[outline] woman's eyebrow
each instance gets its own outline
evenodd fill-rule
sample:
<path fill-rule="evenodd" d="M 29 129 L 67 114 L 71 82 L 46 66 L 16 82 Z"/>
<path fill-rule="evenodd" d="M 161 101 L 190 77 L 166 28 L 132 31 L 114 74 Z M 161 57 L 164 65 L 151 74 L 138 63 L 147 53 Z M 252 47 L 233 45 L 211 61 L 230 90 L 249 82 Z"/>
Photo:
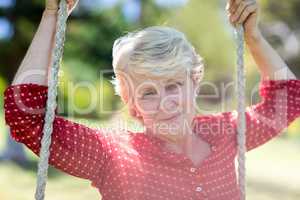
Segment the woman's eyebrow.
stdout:
<path fill-rule="evenodd" d="M 152 90 L 156 88 L 152 85 L 144 85 L 146 86 L 142 86 L 141 89 L 143 91 L 148 90 Z"/>
<path fill-rule="evenodd" d="M 145 91 L 154 90 L 156 89 L 152 87 L 146 87 L 141 89 L 143 90 L 141 91 Z"/>
<path fill-rule="evenodd" d="M 164 83 L 168 83 L 176 81 L 176 79 L 172 78 L 170 79 L 168 79 L 163 81 Z"/>
<path fill-rule="evenodd" d="M 165 81 L 165 83 L 176 82 L 182 82 L 184 80 L 177 78 L 179 79 L 170 78 L 172 79 L 167 79 L 169 80 Z"/>

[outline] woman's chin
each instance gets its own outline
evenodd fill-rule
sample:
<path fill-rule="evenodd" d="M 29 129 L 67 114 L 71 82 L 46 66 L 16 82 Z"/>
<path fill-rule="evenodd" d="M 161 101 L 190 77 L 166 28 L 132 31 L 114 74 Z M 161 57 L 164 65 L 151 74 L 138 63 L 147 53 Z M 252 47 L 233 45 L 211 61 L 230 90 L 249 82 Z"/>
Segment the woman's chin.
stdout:
<path fill-rule="evenodd" d="M 173 121 L 173 122 L 166 123 L 164 122 L 165 123 L 160 123 L 156 128 L 156 132 L 163 135 L 176 135 L 180 133 L 181 132 L 181 128 L 180 124 L 177 123 Z"/>
<path fill-rule="evenodd" d="M 175 117 L 170 119 L 162 120 L 156 120 L 158 121 L 150 120 L 147 124 L 143 124 L 145 125 L 149 128 L 147 129 L 154 130 L 153 132 L 161 134 L 166 134 L 175 135 L 179 134 L 183 132 L 185 126 L 189 124 L 188 122 L 186 117 L 182 117 L 185 115 L 179 115 Z"/>

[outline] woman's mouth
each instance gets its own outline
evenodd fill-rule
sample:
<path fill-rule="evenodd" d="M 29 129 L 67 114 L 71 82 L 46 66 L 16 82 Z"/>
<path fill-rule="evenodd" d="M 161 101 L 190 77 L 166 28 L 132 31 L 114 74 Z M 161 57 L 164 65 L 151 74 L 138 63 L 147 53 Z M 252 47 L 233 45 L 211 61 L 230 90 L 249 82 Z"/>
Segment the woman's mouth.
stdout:
<path fill-rule="evenodd" d="M 165 119 L 162 119 L 162 121 L 170 121 L 175 119 L 180 115 L 178 114 L 177 114 L 173 116 Z"/>

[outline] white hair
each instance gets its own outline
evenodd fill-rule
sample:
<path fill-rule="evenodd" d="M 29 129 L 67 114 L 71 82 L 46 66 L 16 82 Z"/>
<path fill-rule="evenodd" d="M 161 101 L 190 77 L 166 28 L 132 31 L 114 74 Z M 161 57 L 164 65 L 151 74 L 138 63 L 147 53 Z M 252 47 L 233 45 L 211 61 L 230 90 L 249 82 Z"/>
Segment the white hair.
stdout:
<path fill-rule="evenodd" d="M 193 46 L 187 40 L 183 33 L 173 28 L 162 26 L 152 26 L 138 31 L 130 32 L 114 41 L 113 49 L 113 67 L 116 77 L 111 81 L 114 85 L 116 94 L 121 96 L 123 100 L 127 101 L 127 97 L 125 97 L 122 91 L 121 84 L 123 85 L 120 77 L 121 73 L 132 74 L 143 74 L 148 77 L 152 76 L 166 78 L 175 77 L 186 72 L 192 72 L 191 74 L 196 82 L 202 81 L 204 69 L 203 60 L 196 52 Z"/>

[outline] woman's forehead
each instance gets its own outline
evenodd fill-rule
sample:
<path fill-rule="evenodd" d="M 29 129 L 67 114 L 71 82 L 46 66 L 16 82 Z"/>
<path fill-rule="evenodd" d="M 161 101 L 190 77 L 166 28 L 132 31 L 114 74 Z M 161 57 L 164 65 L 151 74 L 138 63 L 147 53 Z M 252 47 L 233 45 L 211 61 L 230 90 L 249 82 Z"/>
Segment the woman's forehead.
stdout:
<path fill-rule="evenodd" d="M 147 78 L 145 79 L 141 79 L 135 82 L 134 85 L 137 86 L 141 87 L 143 86 L 148 87 L 161 85 L 165 85 L 169 83 L 173 83 L 179 81 L 184 81 L 184 79 L 182 78 L 156 78 L 158 79 L 151 78 Z"/>
<path fill-rule="evenodd" d="M 156 77 L 144 75 L 142 76 L 134 76 L 132 80 L 134 83 L 136 85 L 149 83 L 150 84 L 166 84 L 171 82 L 182 81 L 186 80 L 186 77 L 183 75 L 179 75 L 171 77 L 163 77 L 165 76 Z"/>

